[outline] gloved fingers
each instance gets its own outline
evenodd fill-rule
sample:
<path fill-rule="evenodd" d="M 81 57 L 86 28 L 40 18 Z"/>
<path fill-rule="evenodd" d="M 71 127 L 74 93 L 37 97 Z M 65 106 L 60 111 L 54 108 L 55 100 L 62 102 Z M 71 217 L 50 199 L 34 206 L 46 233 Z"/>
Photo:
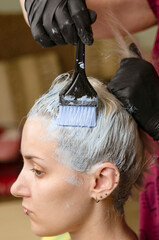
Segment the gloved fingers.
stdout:
<path fill-rule="evenodd" d="M 52 41 L 57 45 L 62 45 L 66 44 L 63 38 L 58 25 L 55 18 L 55 12 L 58 7 L 60 1 L 58 0 L 54 0 L 52 1 L 47 1 L 47 3 L 44 10 L 43 11 L 42 20 L 43 26 L 46 32 Z"/>
<path fill-rule="evenodd" d="M 61 2 L 58 6 L 55 12 L 55 18 L 58 25 L 61 33 L 66 43 L 73 44 L 77 44 L 78 39 L 77 34 L 77 30 L 76 32 L 75 26 L 68 11 L 67 5 L 67 1 L 65 0 L 66 1 L 61 1 Z"/>
<path fill-rule="evenodd" d="M 113 94 L 117 96 L 119 91 L 122 90 L 123 90 L 121 86 L 119 88 L 119 84 L 118 81 L 115 81 L 111 80 L 107 85 L 108 90 Z M 124 88 L 125 90 L 125 85 Z"/>
<path fill-rule="evenodd" d="M 131 89 L 130 87 L 126 87 L 116 90 L 115 86 L 113 86 L 113 87 L 109 85 L 108 88 L 109 91 L 114 95 L 115 95 L 118 100 L 122 102 L 120 103 L 123 103 L 124 108 L 132 115 L 136 112 L 137 109 L 135 107 L 132 103 L 133 101 L 131 99 Z"/>
<path fill-rule="evenodd" d="M 87 9 L 87 7 L 84 0 L 25 0 L 25 6 L 28 16 L 28 20 L 31 27 L 32 34 L 36 42 L 37 42 L 44 47 L 50 47 L 56 45 L 62 45 L 70 43 L 71 44 L 76 44 L 79 37 L 80 37 L 84 44 L 92 45 L 93 41 L 93 36 L 92 32 L 91 25 L 96 19 L 96 14 L 94 11 Z"/>
<path fill-rule="evenodd" d="M 114 93 L 120 90 L 123 90 L 128 87 L 133 86 L 133 81 L 129 81 L 130 77 L 130 72 L 125 70 L 126 69 L 120 68 L 116 71 L 116 72 L 114 76 L 107 85 L 108 90 L 112 92 L 113 93 Z M 133 80 L 133 77 L 132 78 Z"/>
<path fill-rule="evenodd" d="M 93 35 L 91 25 L 91 19 L 88 10 L 86 6 L 85 1 L 81 0 L 76 1 L 72 0 L 68 0 L 68 8 L 73 21 L 74 21 L 77 31 L 78 35 L 81 39 L 84 44 L 91 45 L 93 42 Z M 93 17 L 93 13 L 91 13 L 92 18 Z M 93 18 L 92 20 L 94 20 Z"/>
<path fill-rule="evenodd" d="M 52 18 L 50 15 L 49 17 L 47 13 L 43 15 L 43 25 L 45 30 L 52 41 L 57 45 L 63 45 L 67 43 L 65 41 L 56 22 L 56 20 L 52 20 Z"/>
<path fill-rule="evenodd" d="M 66 43 L 63 37 L 57 24 L 55 20 L 52 22 L 52 25 L 49 29 L 48 26 L 50 25 L 47 25 L 46 30 L 48 33 L 50 37 L 55 43 L 57 45 L 65 45 Z"/>
<path fill-rule="evenodd" d="M 93 42 L 93 35 L 89 17 L 88 12 L 87 10 L 83 11 L 82 11 L 77 14 L 73 16 L 72 17 L 73 20 L 75 24 L 77 31 L 78 35 L 84 44 L 89 45 L 91 45 Z"/>
<path fill-rule="evenodd" d="M 26 10 L 28 15 L 30 14 L 30 10 L 31 10 L 33 3 L 34 5 L 34 0 L 30 1 L 32 0 L 25 0 L 24 4 L 25 10 Z"/>
<path fill-rule="evenodd" d="M 28 21 L 31 27 L 32 22 L 35 21 L 40 21 L 42 17 L 43 11 L 47 2 L 47 0 L 31 0 L 33 1 L 26 0 L 25 3 L 25 8 L 27 12 L 28 20 Z"/>
<path fill-rule="evenodd" d="M 134 53 L 136 54 L 136 56 L 142 59 L 142 55 L 140 51 L 136 45 L 135 43 L 131 43 L 129 46 L 129 50 Z"/>
<path fill-rule="evenodd" d="M 95 11 L 88 9 L 88 11 L 90 18 L 91 24 L 92 24 L 96 21 L 97 17 L 97 15 Z"/>
<path fill-rule="evenodd" d="M 42 47 L 47 48 L 54 46 L 55 44 L 50 38 L 47 34 L 45 30 L 42 26 L 42 24 L 38 22 L 33 28 L 31 25 L 31 30 L 34 40 L 42 46 Z"/>
<path fill-rule="evenodd" d="M 25 3 L 25 7 L 27 11 L 28 15 L 28 19 L 31 29 L 32 34 L 35 41 L 41 45 L 43 47 L 51 47 L 55 45 L 56 44 L 52 41 L 51 40 L 47 34 L 47 33 L 44 28 L 42 23 L 42 19 L 43 11 L 46 5 L 47 1 L 48 0 L 36 0 L 32 1 L 26 0 Z"/>

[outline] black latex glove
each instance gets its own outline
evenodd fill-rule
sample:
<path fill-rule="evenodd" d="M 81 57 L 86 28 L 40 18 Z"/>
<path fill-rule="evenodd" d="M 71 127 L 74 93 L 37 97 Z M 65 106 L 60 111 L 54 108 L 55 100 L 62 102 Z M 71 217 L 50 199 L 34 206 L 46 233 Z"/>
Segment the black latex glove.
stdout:
<path fill-rule="evenodd" d="M 80 37 L 83 43 L 89 45 L 93 44 L 93 36 L 92 32 L 91 25 L 96 19 L 96 13 L 93 11 L 88 9 L 84 0 L 25 0 L 25 8 L 27 12 L 28 19 L 34 40 L 44 47 L 50 47 L 56 45 L 72 44 L 75 45 L 79 37 Z"/>
<path fill-rule="evenodd" d="M 109 91 L 113 93 L 123 104 L 128 111 L 134 118 L 142 129 L 145 131 L 156 140 L 159 140 L 159 78 L 157 73 L 152 65 L 148 62 L 142 59 L 132 58 L 126 58 L 121 61 L 119 70 L 117 70 L 116 74 L 108 84 Z"/>

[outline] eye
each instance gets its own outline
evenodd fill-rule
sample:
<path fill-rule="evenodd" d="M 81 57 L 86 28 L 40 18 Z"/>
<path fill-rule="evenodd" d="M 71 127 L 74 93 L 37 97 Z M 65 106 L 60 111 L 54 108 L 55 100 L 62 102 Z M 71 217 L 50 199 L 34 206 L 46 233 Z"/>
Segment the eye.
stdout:
<path fill-rule="evenodd" d="M 41 177 L 44 173 L 44 172 L 35 168 L 31 168 L 33 169 L 29 169 L 34 173 L 36 173 L 34 174 L 38 177 Z"/>

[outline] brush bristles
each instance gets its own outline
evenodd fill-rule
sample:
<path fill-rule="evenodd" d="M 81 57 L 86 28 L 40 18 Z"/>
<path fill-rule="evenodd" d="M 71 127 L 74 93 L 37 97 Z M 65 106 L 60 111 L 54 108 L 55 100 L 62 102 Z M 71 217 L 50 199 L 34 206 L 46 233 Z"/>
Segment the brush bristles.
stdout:
<path fill-rule="evenodd" d="M 59 114 L 57 118 L 57 124 L 61 126 L 65 126 L 80 127 L 95 127 L 96 125 L 96 107 L 76 106 L 60 106 L 59 109 Z"/>

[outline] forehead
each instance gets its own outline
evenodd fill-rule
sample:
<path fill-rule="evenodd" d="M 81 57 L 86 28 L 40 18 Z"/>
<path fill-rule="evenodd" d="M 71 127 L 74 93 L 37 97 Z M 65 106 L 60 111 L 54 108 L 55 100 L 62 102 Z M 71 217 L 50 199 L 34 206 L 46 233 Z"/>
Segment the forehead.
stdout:
<path fill-rule="evenodd" d="M 56 136 L 52 134 L 54 133 L 52 132 L 56 130 L 56 126 L 55 121 L 54 121 L 50 119 L 45 117 L 35 116 L 36 117 L 31 117 L 26 120 L 23 130 L 23 135 L 26 134 L 29 136 L 33 136 L 35 135 L 39 138 L 40 136 L 46 137 L 42 139 L 48 140 L 47 139 L 47 137 L 53 139 L 53 135 L 54 137 Z"/>
<path fill-rule="evenodd" d="M 43 117 L 33 117 L 27 119 L 23 129 L 22 135 L 21 148 L 23 154 L 28 154 L 28 150 L 29 152 L 29 154 L 36 152 L 36 151 L 44 153 L 46 152 L 51 153 L 57 149 L 58 145 L 58 143 L 55 136 L 55 130 L 53 125 L 54 125 L 52 121 Z"/>
<path fill-rule="evenodd" d="M 50 171 L 54 168 L 54 174 L 56 168 L 56 174 L 62 174 L 63 176 L 66 174 L 76 175 L 80 175 L 80 173 L 78 173 L 72 169 L 69 163 L 69 155 L 64 151 L 59 150 L 59 146 L 58 141 L 56 137 L 56 129 L 54 125 L 51 120 L 48 120 L 43 117 L 36 117 L 32 118 L 28 118 L 26 122 L 23 129 L 21 145 L 21 150 L 23 157 L 27 156 L 31 156 L 34 158 L 40 159 L 43 161 L 39 163 L 41 163 L 47 167 L 49 167 Z"/>

